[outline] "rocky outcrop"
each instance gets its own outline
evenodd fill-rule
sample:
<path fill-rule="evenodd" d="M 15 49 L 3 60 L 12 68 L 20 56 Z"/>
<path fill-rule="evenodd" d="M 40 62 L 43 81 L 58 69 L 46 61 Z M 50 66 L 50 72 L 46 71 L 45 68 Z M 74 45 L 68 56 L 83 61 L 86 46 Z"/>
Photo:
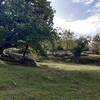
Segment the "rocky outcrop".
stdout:
<path fill-rule="evenodd" d="M 23 60 L 22 55 L 22 54 L 10 52 L 7 52 L 5 49 L 3 52 L 3 55 L 0 56 L 1 59 L 7 61 L 13 62 L 25 65 L 33 66 L 34 67 L 38 66 L 36 62 L 36 60 L 31 57 L 30 58 L 27 54 L 24 58 Z"/>

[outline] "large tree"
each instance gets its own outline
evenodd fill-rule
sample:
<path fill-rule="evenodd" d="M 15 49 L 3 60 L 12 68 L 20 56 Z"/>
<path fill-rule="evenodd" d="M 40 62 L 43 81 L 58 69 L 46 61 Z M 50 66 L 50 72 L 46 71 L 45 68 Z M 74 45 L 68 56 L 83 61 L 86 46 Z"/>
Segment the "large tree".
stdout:
<path fill-rule="evenodd" d="M 42 51 L 41 47 L 40 42 L 46 40 L 52 40 L 52 37 L 54 37 L 53 24 L 54 11 L 50 5 L 50 4 L 51 3 L 46 0 L 0 0 L 0 31 L 2 28 L 3 32 L 0 32 L 0 34 L 4 34 L 2 38 L 1 47 L 1 53 L 5 48 L 9 47 L 16 46 L 17 43 L 18 45 L 18 40 L 22 40 L 25 41 L 26 47 L 26 49 L 23 56 L 24 56 L 26 51 L 28 47 L 28 45 L 30 45 L 36 49 Z"/>

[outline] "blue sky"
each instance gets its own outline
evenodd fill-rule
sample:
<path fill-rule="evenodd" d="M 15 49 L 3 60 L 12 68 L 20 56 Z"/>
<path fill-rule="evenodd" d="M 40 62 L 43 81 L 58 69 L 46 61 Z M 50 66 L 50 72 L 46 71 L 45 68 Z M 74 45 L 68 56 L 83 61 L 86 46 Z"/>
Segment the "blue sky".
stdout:
<path fill-rule="evenodd" d="M 53 7 L 56 11 L 56 12 L 54 20 L 54 26 L 56 27 L 60 27 L 64 29 L 69 29 L 77 33 L 82 34 L 86 34 L 93 35 L 95 33 L 99 33 L 100 31 L 100 0 L 48 0 L 51 1 L 52 8 Z"/>

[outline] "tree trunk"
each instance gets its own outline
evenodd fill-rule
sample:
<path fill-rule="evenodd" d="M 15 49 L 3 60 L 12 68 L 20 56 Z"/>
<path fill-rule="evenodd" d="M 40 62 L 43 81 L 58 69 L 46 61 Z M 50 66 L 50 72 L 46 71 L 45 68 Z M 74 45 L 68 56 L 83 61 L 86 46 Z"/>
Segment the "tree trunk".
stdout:
<path fill-rule="evenodd" d="M 4 53 L 3 52 L 4 48 L 0 47 L 0 55 Z"/>
<path fill-rule="evenodd" d="M 77 56 L 75 59 L 76 63 L 80 63 L 80 56 Z"/>
<path fill-rule="evenodd" d="M 24 50 L 22 58 L 24 61 L 25 56 L 29 46 L 30 45 L 26 44 L 25 50 Z"/>
<path fill-rule="evenodd" d="M 28 65 L 32 65 L 33 67 L 37 67 L 38 66 L 35 60 L 31 58 L 25 57 L 29 46 L 27 43 L 26 46 L 22 56 L 21 63 L 22 64 Z"/>

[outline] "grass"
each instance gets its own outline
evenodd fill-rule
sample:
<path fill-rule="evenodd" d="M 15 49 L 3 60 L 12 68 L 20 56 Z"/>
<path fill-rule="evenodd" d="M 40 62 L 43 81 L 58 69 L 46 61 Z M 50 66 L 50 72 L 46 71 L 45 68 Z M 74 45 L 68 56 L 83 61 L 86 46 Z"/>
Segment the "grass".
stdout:
<path fill-rule="evenodd" d="M 88 65 L 70 64 L 61 63 L 49 62 L 42 62 L 40 68 L 25 67 L 17 65 L 9 65 L 1 61 L 0 64 L 0 100 L 100 100 L 100 67 L 95 65 L 91 66 L 92 65 Z"/>

